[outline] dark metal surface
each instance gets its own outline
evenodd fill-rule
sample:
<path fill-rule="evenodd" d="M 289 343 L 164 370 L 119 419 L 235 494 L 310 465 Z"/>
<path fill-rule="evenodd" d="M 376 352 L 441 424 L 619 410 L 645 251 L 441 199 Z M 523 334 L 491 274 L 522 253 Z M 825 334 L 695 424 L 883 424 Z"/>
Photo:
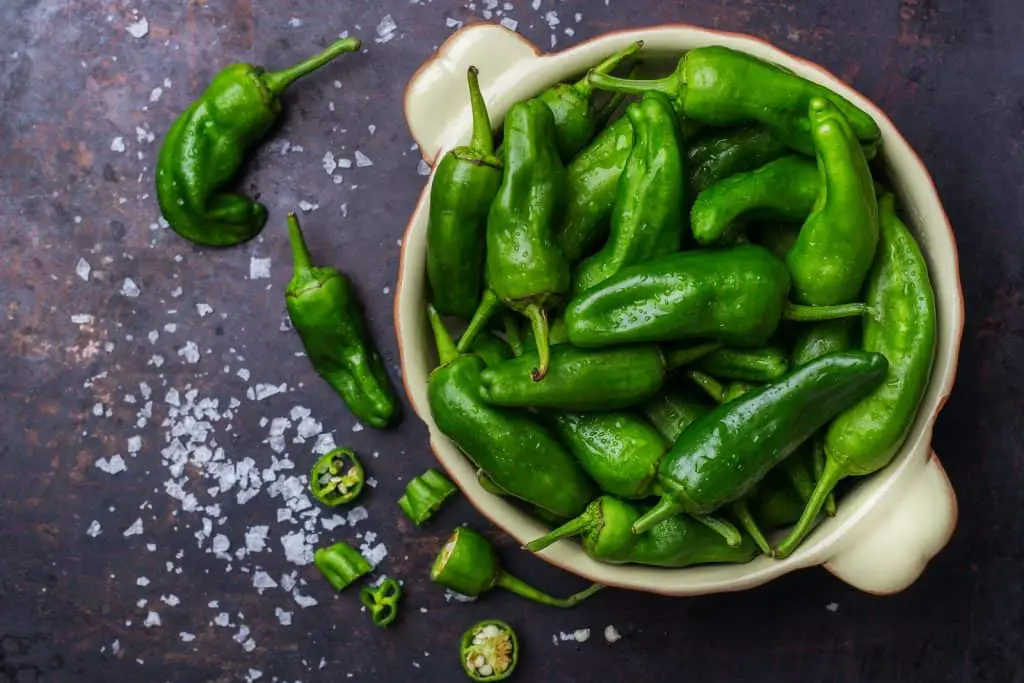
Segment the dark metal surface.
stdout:
<path fill-rule="evenodd" d="M 1024 93 L 1024 10 L 1018 0 L 925 0 L 704 2 L 515 0 L 507 13 L 529 39 L 557 49 L 614 28 L 681 21 L 758 35 L 840 74 L 886 110 L 930 167 L 957 233 L 968 315 L 958 386 L 937 427 L 934 443 L 959 493 L 962 520 L 951 544 L 908 592 L 884 599 L 859 594 L 821 570 L 805 571 L 748 593 L 681 600 L 608 591 L 572 612 L 558 612 L 495 593 L 473 605 L 450 603 L 426 580 L 430 559 L 453 524 L 483 521 L 461 499 L 421 531 L 400 517 L 394 504 L 407 479 L 432 463 L 423 427 L 411 413 L 394 433 L 354 432 L 352 418 L 308 368 L 294 333 L 278 330 L 284 318 L 281 291 L 289 275 L 283 215 L 303 200 L 320 206 L 303 217 L 312 249 L 353 274 L 387 358 L 396 363 L 391 308 L 399 238 L 423 183 L 400 108 L 404 82 L 459 21 L 481 19 L 490 3 L 449 0 L 261 3 L 244 0 L 7 0 L 0 4 L 0 297 L 3 303 L 0 358 L 0 681 L 207 681 L 262 680 L 461 680 L 455 653 L 459 633 L 478 618 L 501 617 L 517 627 L 524 650 L 518 680 L 887 681 L 1020 681 L 1024 626 L 1024 497 L 1020 490 L 1024 301 L 1022 297 Z M 335 598 L 310 566 L 297 568 L 284 557 L 276 511 L 285 503 L 263 491 L 245 506 L 190 467 L 189 490 L 221 511 L 193 510 L 164 491 L 173 474 L 160 455 L 172 430 L 188 422 L 165 401 L 169 389 L 239 406 L 214 424 L 215 439 L 235 462 L 250 457 L 264 470 L 274 454 L 261 423 L 304 405 L 338 440 L 361 451 L 379 485 L 365 496 L 369 520 L 320 533 L 323 542 L 372 531 L 390 552 L 379 569 L 407 580 L 401 621 L 387 633 L 373 629 L 352 591 Z M 268 204 L 272 219 L 259 241 L 223 252 L 193 248 L 159 225 L 151 187 L 159 136 L 219 68 L 234 60 L 285 66 L 346 29 L 364 38 L 368 52 L 343 59 L 288 93 L 289 117 L 253 161 L 243 186 Z M 201 535 L 203 516 L 237 549 L 251 525 L 269 525 L 267 549 L 239 559 L 217 558 Z M 523 554 L 495 534 L 512 569 L 553 592 L 575 589 L 580 583 Z M 263 569 L 275 578 L 294 570 L 320 604 L 304 610 L 279 586 L 258 594 L 252 574 Z M 358 148 L 374 165 L 340 170 L 340 185 L 323 171 L 324 152 L 351 159 Z M 292 426 L 286 450 L 301 472 L 311 463 L 311 443 L 294 444 Z M 247 388 L 286 381 L 289 391 L 258 401 L 246 399 Z M 248 279 L 252 257 L 271 259 L 270 279 Z M 128 471 L 107 475 L 94 462 L 120 453 Z M 152 416 L 140 427 L 141 381 L 152 388 Z M 388 13 L 398 25 L 387 42 L 375 42 L 376 29 Z M 552 642 L 578 627 L 593 630 L 589 642 Z M 611 623 L 625 637 L 609 645 L 601 633 Z M 145 17 L 149 32 L 138 38 L 127 28 Z M 141 290 L 137 298 L 121 294 L 127 277 Z M 277 607 L 295 614 L 287 627 L 274 615 Z M 90 264 L 87 281 L 75 273 L 79 258 Z M 142 448 L 132 456 L 128 440 L 137 434 Z M 95 538 L 86 533 L 94 519 L 103 531 Z M 124 536 L 137 518 L 143 533 Z M 161 625 L 143 625 L 153 610 Z M 232 627 L 215 623 L 223 611 Z"/>

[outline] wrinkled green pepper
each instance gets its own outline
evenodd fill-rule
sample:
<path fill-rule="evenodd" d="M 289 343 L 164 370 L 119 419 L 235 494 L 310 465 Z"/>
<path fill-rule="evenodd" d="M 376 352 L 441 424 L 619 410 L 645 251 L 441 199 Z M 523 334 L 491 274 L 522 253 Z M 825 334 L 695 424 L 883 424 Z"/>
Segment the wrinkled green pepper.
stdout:
<path fill-rule="evenodd" d="M 359 578 L 370 573 L 372 568 L 368 561 L 356 550 L 344 542 L 338 542 L 331 546 L 317 549 L 314 554 L 314 563 L 334 589 L 340 592 Z"/>
<path fill-rule="evenodd" d="M 786 352 L 778 346 L 767 346 L 756 349 L 737 349 L 725 348 L 719 349 L 692 364 L 692 367 L 718 378 L 754 382 L 766 382 L 773 381 L 785 375 L 790 368 Z"/>
<path fill-rule="evenodd" d="M 396 620 L 398 612 L 398 606 L 402 593 L 402 588 L 396 579 L 385 578 L 380 584 L 374 587 L 367 586 L 363 588 L 360 594 L 361 602 L 370 612 L 374 625 L 381 627 L 386 627 Z"/>
<path fill-rule="evenodd" d="M 400 415 L 399 405 L 379 353 L 369 337 L 361 308 L 352 285 L 343 273 L 331 267 L 317 267 L 313 265 L 295 214 L 288 214 L 288 224 L 294 271 L 286 290 L 286 305 L 293 326 L 298 333 L 313 367 L 341 397 L 349 409 L 358 419 L 375 428 L 384 428 L 394 423 Z"/>
<path fill-rule="evenodd" d="M 360 40 L 347 38 L 334 43 L 321 53 L 283 71 L 271 72 L 249 64 L 233 64 L 217 74 L 200 98 L 178 117 L 164 139 L 157 163 L 156 182 L 157 196 L 163 216 L 179 235 L 198 244 L 219 247 L 233 246 L 253 238 L 262 230 L 267 218 L 267 208 L 245 196 L 224 191 L 241 170 L 246 155 L 272 128 L 282 112 L 281 93 L 296 80 L 321 67 L 343 53 L 359 50 Z"/>
<path fill-rule="evenodd" d="M 758 168 L 791 152 L 790 148 L 761 126 L 743 126 L 726 129 L 713 129 L 697 138 L 687 147 L 685 165 L 687 176 L 688 197 L 694 198 L 711 186 L 731 176 Z"/>

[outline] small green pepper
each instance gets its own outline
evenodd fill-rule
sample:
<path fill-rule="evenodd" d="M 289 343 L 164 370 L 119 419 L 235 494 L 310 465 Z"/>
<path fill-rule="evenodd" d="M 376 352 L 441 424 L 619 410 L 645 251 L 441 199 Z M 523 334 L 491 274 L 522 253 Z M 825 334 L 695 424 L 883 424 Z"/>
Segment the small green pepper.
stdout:
<path fill-rule="evenodd" d="M 692 393 L 680 388 L 672 387 L 664 390 L 659 394 L 641 406 L 640 410 L 650 421 L 669 443 L 674 443 L 689 426 L 711 411 L 711 407 Z"/>
<path fill-rule="evenodd" d="M 744 537 L 741 543 L 734 547 L 727 544 L 722 537 L 690 517 L 678 516 L 662 521 L 643 534 L 638 536 L 632 532 L 632 526 L 641 516 L 641 508 L 636 505 L 605 494 L 592 502 L 584 513 L 560 527 L 524 546 L 528 551 L 537 552 L 564 538 L 580 535 L 584 552 L 593 559 L 612 564 L 632 563 L 664 567 L 682 567 L 713 563 L 746 563 L 755 557 L 757 550 L 748 538 Z"/>
<path fill-rule="evenodd" d="M 775 346 L 767 346 L 757 349 L 737 349 L 723 348 L 715 351 L 694 363 L 692 367 L 718 378 L 756 382 L 767 382 L 776 380 L 785 375 L 789 369 L 788 355 L 782 348 Z"/>
<path fill-rule="evenodd" d="M 618 186 L 618 196 L 612 212 L 610 238 L 603 248 L 580 265 L 574 274 L 573 291 L 578 293 L 604 281 L 625 267 L 643 262 L 678 251 L 682 243 L 684 226 L 683 196 L 684 186 L 682 155 L 680 149 L 677 118 L 668 97 L 658 93 L 652 93 L 626 107 L 626 116 L 634 130 L 634 143 Z"/>
<path fill-rule="evenodd" d="M 314 562 L 317 567 L 336 591 L 341 591 L 359 578 L 370 573 L 372 568 L 368 561 L 355 549 L 343 542 L 339 542 L 329 547 L 317 549 L 314 554 Z"/>
<path fill-rule="evenodd" d="M 463 634 L 460 643 L 460 659 L 464 671 L 471 680 L 483 683 L 503 680 L 512 674 L 518 662 L 519 654 L 519 644 L 515 633 L 509 625 L 502 621 L 490 619 L 477 623 Z"/>
<path fill-rule="evenodd" d="M 813 154 L 814 148 L 809 131 L 808 106 L 811 100 L 817 98 L 825 99 L 848 117 L 857 137 L 873 154 L 880 141 L 880 130 L 870 116 L 839 95 L 820 85 L 802 78 L 789 71 L 742 52 L 721 46 L 708 46 L 690 50 L 683 55 L 674 73 L 662 79 L 645 81 L 618 78 L 603 74 L 590 74 L 589 79 L 596 88 L 637 94 L 655 90 L 665 93 L 677 101 L 677 109 L 687 117 L 706 124 L 723 127 L 751 123 L 760 123 L 778 139 L 803 154 Z"/>
<path fill-rule="evenodd" d="M 298 332 L 313 367 L 341 397 L 352 413 L 359 419 L 376 428 L 388 427 L 399 417 L 399 405 L 380 356 L 368 334 L 362 311 L 352 285 L 343 273 L 334 268 L 313 266 L 296 214 L 288 214 L 288 226 L 294 265 L 294 274 L 286 289 L 287 309 L 294 328 Z"/>
<path fill-rule="evenodd" d="M 481 534 L 467 527 L 460 527 L 455 530 L 442 548 L 431 569 L 431 580 L 462 595 L 476 597 L 498 586 L 531 601 L 559 608 L 572 608 L 604 587 L 596 584 L 566 598 L 556 598 L 540 591 L 504 571 L 493 547 Z"/>
<path fill-rule="evenodd" d="M 867 160 L 850 123 L 841 110 L 824 98 L 815 98 L 810 102 L 808 115 L 821 179 L 819 192 L 812 211 L 804 223 L 795 244 L 785 258 L 793 279 L 794 298 L 802 303 L 822 306 L 846 303 L 857 298 L 875 255 L 879 232 L 877 204 L 872 176 Z"/>
<path fill-rule="evenodd" d="M 826 354 L 858 347 L 859 321 L 851 318 L 820 322 L 804 326 L 797 332 L 790 355 L 790 362 L 795 367 L 802 365 Z"/>
<path fill-rule="evenodd" d="M 827 429 L 824 444 L 826 463 L 813 495 L 796 526 L 776 550 L 777 557 L 785 557 L 792 553 L 809 532 L 828 495 L 842 479 L 851 476 L 865 476 L 884 468 L 895 456 L 911 428 L 930 377 L 936 346 L 936 306 L 927 265 L 913 236 L 896 215 L 893 195 L 885 193 L 879 203 L 881 230 L 880 249 L 868 279 L 867 300 L 877 312 L 877 317 L 869 317 L 864 321 L 863 348 L 884 355 L 890 362 L 885 382 L 864 399 L 838 416 Z"/>
<path fill-rule="evenodd" d="M 815 163 L 803 156 L 789 155 L 773 161 L 761 167 L 725 178 L 704 190 L 697 198 L 691 210 L 691 232 L 700 245 L 713 245 L 739 224 L 749 221 L 780 220 L 785 221 L 804 221 L 812 210 L 821 184 Z"/>
<path fill-rule="evenodd" d="M 310 491 L 316 499 L 325 505 L 333 507 L 347 503 L 356 499 L 362 491 L 365 478 L 363 469 L 355 453 L 348 448 L 336 448 L 317 460 L 311 471 L 309 482 Z"/>
<path fill-rule="evenodd" d="M 781 528 L 790 525 L 798 520 L 803 510 L 805 502 L 801 498 L 790 482 L 781 472 L 771 471 L 758 486 L 757 492 L 751 502 L 753 515 L 759 527 L 768 530 Z"/>
<path fill-rule="evenodd" d="M 446 477 L 435 469 L 430 468 L 409 482 L 404 493 L 397 503 L 406 515 L 415 525 L 420 526 L 437 512 L 445 501 L 458 491 L 457 487 Z"/>
<path fill-rule="evenodd" d="M 758 168 L 790 152 L 789 148 L 762 126 L 743 126 L 724 130 L 714 129 L 693 141 L 687 148 L 685 164 L 688 180 L 688 196 L 694 198 L 712 185 L 731 176 Z"/>
<path fill-rule="evenodd" d="M 179 116 L 166 135 L 157 161 L 156 188 L 162 215 L 179 235 L 198 244 L 221 247 L 236 245 L 254 237 L 262 230 L 267 218 L 267 208 L 243 195 L 224 192 L 240 171 L 246 155 L 272 128 L 282 112 L 281 93 L 296 80 L 321 67 L 343 53 L 359 50 L 360 40 L 347 38 L 334 43 L 321 53 L 283 71 L 271 72 L 249 64 L 233 64 L 217 74 L 201 97 Z"/>
<path fill-rule="evenodd" d="M 495 335 L 489 332 L 485 332 L 477 337 L 471 346 L 471 352 L 481 357 L 487 367 L 492 368 L 513 357 L 513 353 L 510 345 Z"/>
<path fill-rule="evenodd" d="M 361 602 L 370 612 L 374 625 L 381 627 L 387 627 L 396 619 L 398 612 L 398 604 L 402 594 L 402 587 L 395 579 L 385 578 L 380 584 L 374 587 L 367 586 L 362 589 L 360 595 Z"/>
<path fill-rule="evenodd" d="M 665 493 L 660 502 L 634 525 L 635 533 L 642 533 L 658 522 L 679 513 L 706 514 L 747 494 L 766 473 L 788 456 L 816 430 L 877 387 L 885 377 L 888 367 L 885 357 L 877 353 L 852 351 L 830 354 L 798 369 L 779 381 L 752 390 L 737 399 L 720 406 L 683 432 L 659 467 L 659 482 Z"/>
<path fill-rule="evenodd" d="M 477 67 L 470 67 L 468 71 L 469 93 L 473 123 L 472 136 L 469 145 L 454 148 L 443 157 L 436 170 L 431 188 L 428 226 L 426 268 L 433 303 L 442 315 L 457 315 L 469 319 L 480 302 L 483 285 L 485 232 L 488 211 L 501 183 L 502 175 L 502 162 L 495 152 L 490 122 L 485 101 L 480 90 Z"/>

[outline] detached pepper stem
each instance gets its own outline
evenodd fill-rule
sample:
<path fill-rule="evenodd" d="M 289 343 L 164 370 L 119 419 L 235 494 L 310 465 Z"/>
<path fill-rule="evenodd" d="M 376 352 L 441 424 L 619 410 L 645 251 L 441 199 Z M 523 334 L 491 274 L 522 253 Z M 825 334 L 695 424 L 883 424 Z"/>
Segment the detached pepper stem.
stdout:
<path fill-rule="evenodd" d="M 538 356 L 538 366 L 532 371 L 531 376 L 535 382 L 541 381 L 547 374 L 550 363 L 549 329 L 547 315 L 543 307 L 534 304 L 527 307 L 525 314 L 530 320 Z"/>
<path fill-rule="evenodd" d="M 824 306 L 811 306 L 786 303 L 783 315 L 783 319 L 799 322 L 814 322 L 861 316 L 866 314 L 874 316 L 876 311 L 864 303 L 854 303 Z"/>
<path fill-rule="evenodd" d="M 683 88 L 676 73 L 663 78 L 646 80 L 616 77 L 592 70 L 585 78 L 593 88 L 628 94 L 642 94 L 652 91 L 661 92 L 676 100 L 681 97 Z"/>
<path fill-rule="evenodd" d="M 446 365 L 458 358 L 460 354 L 455 345 L 442 320 L 433 305 L 428 304 L 427 311 L 431 326 L 433 331 L 441 365 Z"/>
<path fill-rule="evenodd" d="M 846 472 L 832 458 L 828 458 L 824 471 L 815 488 L 813 493 L 800 518 L 789 534 L 773 551 L 773 556 L 780 559 L 788 557 L 801 543 L 810 532 L 818 516 L 836 485 L 846 476 Z"/>
<path fill-rule="evenodd" d="M 361 47 L 361 43 L 358 39 L 350 37 L 337 41 L 320 53 L 309 58 L 289 68 L 275 72 L 267 73 L 262 77 L 268 88 L 274 95 L 278 95 L 296 80 L 327 64 L 343 53 L 356 51 Z"/>
<path fill-rule="evenodd" d="M 557 598 L 542 592 L 519 579 L 503 571 L 499 576 L 496 585 L 501 587 L 522 597 L 538 603 L 560 608 L 572 608 L 604 587 L 596 583 L 577 593 L 564 598 Z"/>
<path fill-rule="evenodd" d="M 287 218 L 289 237 L 292 253 L 294 271 L 307 270 L 313 268 L 311 257 L 306 244 L 296 213 L 289 213 Z"/>
<path fill-rule="evenodd" d="M 644 47 L 644 42 L 641 40 L 631 44 L 621 51 L 611 55 L 603 61 L 591 69 L 587 75 L 572 86 L 582 97 L 588 98 L 592 95 L 595 88 L 589 79 L 589 74 L 609 74 L 613 71 L 626 59 L 635 54 Z"/>
<path fill-rule="evenodd" d="M 467 73 L 473 126 L 470 146 L 474 151 L 482 156 L 491 156 L 494 152 L 493 134 L 485 100 L 482 94 L 479 83 L 479 70 L 474 66 L 470 66 Z"/>

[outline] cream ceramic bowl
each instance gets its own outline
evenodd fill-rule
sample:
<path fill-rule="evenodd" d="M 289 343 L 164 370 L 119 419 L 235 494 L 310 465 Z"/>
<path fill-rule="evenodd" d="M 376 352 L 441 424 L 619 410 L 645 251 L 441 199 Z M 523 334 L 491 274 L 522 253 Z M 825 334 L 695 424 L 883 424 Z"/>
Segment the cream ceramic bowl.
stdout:
<path fill-rule="evenodd" d="M 921 574 L 928 561 L 946 544 L 956 524 L 957 506 L 953 489 L 931 445 L 934 422 L 953 386 L 963 325 L 963 302 L 954 236 L 928 171 L 891 121 L 871 102 L 826 71 L 755 38 L 678 24 L 610 33 L 557 54 L 545 54 L 517 34 L 495 25 L 477 24 L 457 31 L 411 79 L 405 95 L 405 115 L 425 160 L 433 166 L 449 148 L 468 142 L 471 127 L 465 80 L 467 66 L 477 65 L 493 123 L 498 124 L 513 103 L 535 95 L 555 83 L 583 73 L 588 67 L 641 38 L 647 54 L 669 54 L 711 44 L 725 45 L 780 65 L 836 91 L 870 113 L 882 128 L 884 160 L 908 218 L 927 256 L 938 300 L 938 345 L 932 378 L 912 431 L 894 462 L 881 472 L 862 480 L 842 501 L 837 515 L 821 524 L 792 557 L 782 561 L 760 556 L 749 564 L 672 569 L 602 564 L 587 557 L 575 541 L 561 541 L 540 554 L 543 559 L 572 573 L 609 586 L 680 596 L 749 589 L 797 569 L 820 565 L 844 581 L 864 591 L 885 594 L 906 588 Z M 436 427 L 428 404 L 426 384 L 437 359 L 425 313 L 425 251 L 430 186 L 428 182 L 404 235 L 394 314 L 406 390 L 414 409 L 429 428 L 432 451 L 479 511 L 521 543 L 546 533 L 547 527 L 478 485 L 472 463 Z"/>

